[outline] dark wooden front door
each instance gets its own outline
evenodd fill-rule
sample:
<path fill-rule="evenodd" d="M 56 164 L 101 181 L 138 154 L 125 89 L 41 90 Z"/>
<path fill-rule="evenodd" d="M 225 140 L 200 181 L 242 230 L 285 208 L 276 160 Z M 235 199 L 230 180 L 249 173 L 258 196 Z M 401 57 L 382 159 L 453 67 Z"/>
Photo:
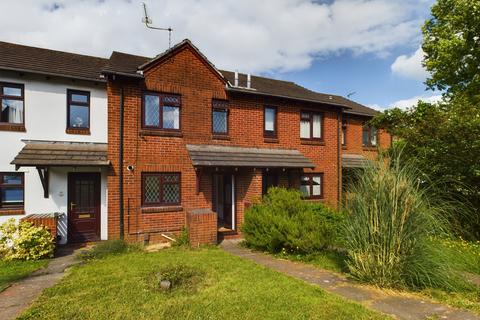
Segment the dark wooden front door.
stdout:
<path fill-rule="evenodd" d="M 100 173 L 69 173 L 68 178 L 68 243 L 95 241 L 100 240 L 100 198 L 101 194 L 100 185 Z"/>

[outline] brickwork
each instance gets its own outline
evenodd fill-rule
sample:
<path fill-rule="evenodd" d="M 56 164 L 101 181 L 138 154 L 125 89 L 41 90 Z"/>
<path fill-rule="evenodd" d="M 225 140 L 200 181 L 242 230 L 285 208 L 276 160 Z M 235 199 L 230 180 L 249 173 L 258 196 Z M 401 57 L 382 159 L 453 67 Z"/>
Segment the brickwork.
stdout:
<path fill-rule="evenodd" d="M 216 213 L 211 210 L 207 209 L 201 209 L 199 210 L 195 210 L 189 211 L 187 215 L 188 217 L 187 222 L 190 244 L 193 248 L 203 244 L 217 244 L 217 217 Z"/>
<path fill-rule="evenodd" d="M 323 173 L 324 179 L 323 187 L 324 199 L 320 200 L 332 206 L 337 204 L 339 184 L 339 144 L 338 134 L 340 117 L 338 108 L 251 95 L 227 93 L 225 84 L 190 46 L 185 46 L 168 59 L 153 65 L 144 72 L 144 79 L 129 82 L 110 78 L 108 82 L 108 149 L 112 167 L 108 180 L 108 224 L 109 238 L 117 238 L 119 234 L 119 114 L 121 88 L 123 87 L 125 116 L 124 121 L 124 188 L 125 236 L 128 240 L 137 241 L 145 234 L 151 235 L 150 241 L 162 232 L 179 233 L 188 223 L 188 212 L 195 209 L 212 209 L 213 175 L 215 168 L 194 170 L 186 148 L 186 144 L 216 144 L 249 147 L 298 149 L 317 166 L 305 172 Z M 142 129 L 142 94 L 144 90 L 181 95 L 182 102 L 180 114 L 181 133 Z M 141 172 L 181 172 L 181 205 L 173 207 L 141 208 Z M 229 172 L 235 176 L 235 206 L 237 231 L 242 222 L 245 204 L 253 203 L 260 198 L 262 190 L 262 170 L 257 168 L 229 168 Z M 300 110 L 314 110 L 323 112 L 323 141 L 319 143 L 303 142 L 300 138 Z M 211 133 L 212 99 L 228 99 L 229 113 L 229 139 L 217 139 Z M 266 105 L 277 107 L 277 139 L 265 139 L 263 135 L 263 112 Z M 287 186 L 289 182 L 294 186 L 299 184 L 299 170 L 294 176 L 291 171 L 282 173 L 280 183 Z M 201 223 L 200 231 L 204 224 L 211 227 L 212 219 Z M 133 172 L 125 170 L 128 165 L 134 166 Z M 201 180 L 197 191 L 197 178 Z"/>
<path fill-rule="evenodd" d="M 21 219 L 21 221 L 24 221 L 29 222 L 36 226 L 43 226 L 50 232 L 55 242 L 57 238 L 57 217 L 35 217 L 35 215 L 30 215 Z"/>

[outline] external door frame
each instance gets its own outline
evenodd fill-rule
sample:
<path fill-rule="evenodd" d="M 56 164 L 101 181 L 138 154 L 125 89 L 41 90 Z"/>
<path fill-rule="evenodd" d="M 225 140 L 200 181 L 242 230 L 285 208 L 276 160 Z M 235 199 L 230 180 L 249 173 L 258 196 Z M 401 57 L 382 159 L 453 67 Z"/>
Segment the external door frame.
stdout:
<path fill-rule="evenodd" d="M 236 198 L 236 194 L 235 190 L 236 185 L 235 176 L 232 172 L 231 177 L 231 229 L 234 230 L 236 229 L 236 203 L 235 205 Z M 228 173 L 213 173 L 212 178 L 212 204 L 214 205 L 215 211 L 218 215 L 218 185 L 215 184 L 217 184 L 219 179 L 214 178 L 216 175 L 221 176 L 227 176 L 230 174 Z M 224 179 L 222 179 L 222 182 L 224 182 Z M 223 184 L 222 187 L 223 189 Z"/>
<path fill-rule="evenodd" d="M 101 173 L 97 172 L 68 172 L 67 183 L 67 243 L 72 243 L 71 230 L 71 217 L 72 219 L 71 211 L 72 207 L 71 206 L 72 201 L 73 187 L 72 180 L 74 176 L 90 176 L 94 177 L 95 183 L 97 187 L 97 193 L 95 196 L 96 205 L 96 209 L 95 209 L 97 213 L 95 219 L 95 231 L 99 240 L 101 237 L 101 232 L 100 228 L 101 222 Z"/>

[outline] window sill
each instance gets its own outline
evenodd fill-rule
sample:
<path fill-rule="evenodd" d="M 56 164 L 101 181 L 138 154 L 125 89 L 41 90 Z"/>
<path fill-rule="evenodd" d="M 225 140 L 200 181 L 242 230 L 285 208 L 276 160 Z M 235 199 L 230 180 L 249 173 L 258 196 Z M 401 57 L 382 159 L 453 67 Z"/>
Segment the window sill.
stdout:
<path fill-rule="evenodd" d="M 349 149 L 348 148 L 347 145 L 342 145 L 342 149 L 345 150 Z"/>
<path fill-rule="evenodd" d="M 156 207 L 142 207 L 141 209 L 142 213 L 155 213 L 174 212 L 178 212 L 183 211 L 183 207 L 181 206 L 160 206 Z"/>
<path fill-rule="evenodd" d="M 11 208 L 13 209 L 0 209 L 0 216 L 9 215 L 24 215 L 25 213 L 24 209 L 15 209 Z"/>
<path fill-rule="evenodd" d="M 181 131 L 160 130 L 148 129 L 141 129 L 139 135 L 142 136 L 156 136 L 175 137 L 182 137 L 183 135 Z"/>
<path fill-rule="evenodd" d="M 378 147 L 374 146 L 376 147 L 370 146 L 363 146 L 363 150 L 366 151 L 378 151 Z"/>
<path fill-rule="evenodd" d="M 16 124 L 4 123 L 0 123 L 0 131 L 4 131 L 21 132 L 26 132 L 26 129 L 24 124 Z"/>
<path fill-rule="evenodd" d="M 322 140 L 303 139 L 301 139 L 301 144 L 304 145 L 311 145 L 324 146 L 325 144 L 326 143 Z"/>
<path fill-rule="evenodd" d="M 310 198 L 303 198 L 303 200 L 310 202 L 322 202 L 326 200 L 322 197 L 312 197 Z"/>
<path fill-rule="evenodd" d="M 231 140 L 230 136 L 226 135 L 217 134 L 213 134 L 212 137 L 213 140 Z"/>
<path fill-rule="evenodd" d="M 87 128 L 83 129 L 71 128 L 67 128 L 65 132 L 68 134 L 81 135 L 90 135 L 90 129 Z"/>
<path fill-rule="evenodd" d="M 276 137 L 264 137 L 264 142 L 267 143 L 279 143 L 279 139 Z"/>

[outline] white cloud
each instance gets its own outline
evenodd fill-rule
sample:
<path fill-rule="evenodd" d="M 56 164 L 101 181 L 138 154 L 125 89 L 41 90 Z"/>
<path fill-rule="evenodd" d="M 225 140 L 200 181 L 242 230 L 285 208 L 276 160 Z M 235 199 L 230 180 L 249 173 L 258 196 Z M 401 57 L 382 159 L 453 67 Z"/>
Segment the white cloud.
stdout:
<path fill-rule="evenodd" d="M 357 54 L 371 53 L 385 56 L 394 47 L 408 43 L 418 36 L 419 19 L 415 13 L 418 8 L 418 2 L 411 0 L 338 0 L 321 3 L 307 0 L 228 0 L 224 1 L 208 0 L 176 0 L 154 1 L 147 1 L 154 25 L 174 28 L 173 43 L 189 37 L 218 67 L 253 72 L 287 71 L 308 68 L 314 59 L 328 54 L 347 51 Z M 139 0 L 49 0 L 1 0 L 0 11 L 9 13 L 2 15 L 2 27 L 0 31 L 0 40 L 95 55 L 108 56 L 112 49 L 142 55 L 152 56 L 165 50 L 168 45 L 168 33 L 146 29 L 141 23 L 142 11 Z"/>
<path fill-rule="evenodd" d="M 416 80 L 422 81 L 426 80 L 428 73 L 422 65 L 424 54 L 422 48 L 418 48 L 411 56 L 404 55 L 398 56 L 392 65 L 391 64 L 391 69 L 393 73 L 404 77 Z"/>
<path fill-rule="evenodd" d="M 410 98 L 397 101 L 390 104 L 388 108 L 392 108 L 397 107 L 401 109 L 405 110 L 412 107 L 417 105 L 420 100 L 431 103 L 439 102 L 442 98 L 442 95 L 424 95 L 422 96 L 417 96 Z"/>

